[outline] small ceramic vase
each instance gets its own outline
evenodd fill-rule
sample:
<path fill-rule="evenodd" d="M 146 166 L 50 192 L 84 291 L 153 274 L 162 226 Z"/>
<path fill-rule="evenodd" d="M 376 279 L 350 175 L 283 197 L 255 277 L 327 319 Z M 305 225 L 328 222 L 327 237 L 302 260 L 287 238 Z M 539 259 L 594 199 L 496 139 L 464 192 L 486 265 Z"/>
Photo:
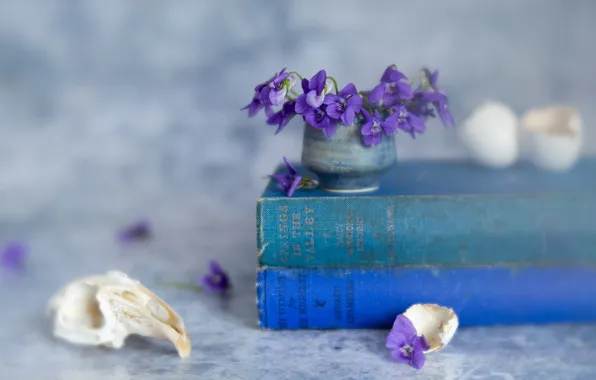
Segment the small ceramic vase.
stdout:
<path fill-rule="evenodd" d="M 361 132 L 361 121 L 359 120 L 349 126 L 338 126 L 335 135 L 331 138 L 327 138 L 322 131 L 305 123 L 302 156 L 302 163 L 305 168 L 317 174 L 321 188 L 329 192 L 350 193 L 370 192 L 379 188 L 380 177 L 396 163 L 396 153 L 394 136 L 383 136 L 382 140 L 377 146 L 368 146 L 363 143 Z"/>
<path fill-rule="evenodd" d="M 544 170 L 559 171 L 565 171 L 572 167 L 580 155 L 583 141 L 583 124 L 581 116 L 578 110 L 572 107 L 559 105 L 531 109 L 524 115 L 521 121 L 522 133 L 522 138 L 527 149 L 527 156 L 536 166 Z"/>

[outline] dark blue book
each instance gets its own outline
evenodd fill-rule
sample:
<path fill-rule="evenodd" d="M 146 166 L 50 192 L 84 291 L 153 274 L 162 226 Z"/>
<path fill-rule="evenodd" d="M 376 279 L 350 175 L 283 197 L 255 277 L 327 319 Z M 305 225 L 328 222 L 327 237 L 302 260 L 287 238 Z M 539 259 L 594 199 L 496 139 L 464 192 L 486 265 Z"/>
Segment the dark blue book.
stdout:
<path fill-rule="evenodd" d="M 467 162 L 451 161 L 402 162 L 384 176 L 379 191 L 355 195 L 335 194 L 319 190 L 299 190 L 290 198 L 286 197 L 271 181 L 257 204 L 258 265 L 276 267 L 368 267 L 406 265 L 422 266 L 429 265 L 591 265 L 596 263 L 596 160 L 586 158 L 568 172 L 558 173 L 542 171 L 524 163 L 502 170 L 486 169 Z M 298 168 L 304 174 L 310 174 Z"/>
<path fill-rule="evenodd" d="M 596 268 L 568 267 L 534 267 L 516 268 L 494 267 L 446 267 L 440 268 L 418 267 L 375 268 L 377 269 L 313 268 L 262 268 L 257 271 L 257 299 L 260 327 L 268 329 L 390 328 L 396 316 L 413 304 L 420 303 L 433 303 L 452 308 L 458 315 L 461 326 L 472 326 L 555 323 L 560 322 L 596 322 Z"/>

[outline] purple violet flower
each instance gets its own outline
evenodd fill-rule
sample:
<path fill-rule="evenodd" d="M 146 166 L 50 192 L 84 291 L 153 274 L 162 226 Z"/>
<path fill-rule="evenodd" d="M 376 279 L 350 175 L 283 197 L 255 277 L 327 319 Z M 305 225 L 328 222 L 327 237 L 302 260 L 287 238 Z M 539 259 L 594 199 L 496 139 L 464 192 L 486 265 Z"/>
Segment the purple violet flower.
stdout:
<path fill-rule="evenodd" d="M 338 95 L 332 94 L 328 94 L 325 96 L 324 103 L 326 106 L 326 114 L 333 119 L 341 121 L 344 125 L 348 126 L 353 123 L 356 113 L 361 112 L 363 99 L 358 95 L 358 91 L 353 83 L 349 83 L 340 91 Z"/>
<path fill-rule="evenodd" d="M 428 94 L 428 98 L 433 104 L 444 126 L 454 126 L 455 122 L 449 108 L 448 103 L 448 99 L 446 95 L 438 92 Z"/>
<path fill-rule="evenodd" d="M 282 103 L 286 96 L 288 91 L 292 89 L 297 82 L 297 78 L 295 74 L 286 73 L 285 68 L 268 80 L 259 84 L 255 87 L 252 101 L 241 110 L 249 110 L 249 117 L 255 116 L 261 109 L 265 108 L 266 117 L 271 117 L 273 113 L 271 106 L 276 106 Z"/>
<path fill-rule="evenodd" d="M 277 187 L 285 192 L 288 197 L 291 197 L 295 191 L 298 187 L 302 179 L 302 176 L 297 175 L 297 172 L 293 165 L 290 163 L 286 157 L 282 157 L 286 165 L 288 172 L 287 174 L 275 174 L 270 176 L 277 181 Z"/>
<path fill-rule="evenodd" d="M 415 137 L 415 133 L 423 134 L 426 129 L 424 122 L 414 114 L 408 110 L 407 106 L 402 103 L 394 108 L 394 113 L 389 117 L 396 117 L 397 127 L 402 130 L 409 133 L 413 137 Z"/>
<path fill-rule="evenodd" d="M 410 320 L 401 313 L 395 321 L 392 329 L 386 339 L 386 347 L 392 350 L 392 358 L 398 362 L 407 363 L 415 369 L 421 369 L 425 362 L 425 356 L 424 351 L 428 350 L 430 347 L 424 336 L 418 336 L 415 328 Z"/>
<path fill-rule="evenodd" d="M 381 78 L 381 83 L 374 88 L 370 93 L 369 100 L 372 103 L 377 103 L 381 100 L 383 100 L 383 107 L 390 107 L 397 104 L 403 100 L 407 100 L 413 98 L 413 91 L 410 85 L 402 81 L 402 79 L 407 79 L 405 75 L 397 70 L 395 66 L 391 64 L 385 71 Z"/>
<path fill-rule="evenodd" d="M 284 103 L 282 109 L 278 111 L 272 115 L 267 119 L 267 124 L 272 125 L 277 125 L 278 127 L 275 133 L 276 134 L 282 131 L 285 127 L 292 119 L 296 114 L 295 109 L 296 101 L 291 100 Z"/>
<path fill-rule="evenodd" d="M 409 107 L 410 110 L 419 116 L 424 120 L 426 117 L 430 116 L 434 117 L 434 112 L 430 109 L 429 105 L 431 102 L 445 126 L 454 126 L 454 120 L 448 105 L 448 98 L 438 86 L 437 81 L 438 83 L 439 70 L 432 72 L 427 68 L 423 68 L 422 71 L 426 79 L 422 81 L 420 87 L 415 91 L 412 103 Z M 432 91 L 428 91 L 429 87 Z"/>
<path fill-rule="evenodd" d="M 135 241 L 148 239 L 151 235 L 151 230 L 149 221 L 145 220 L 141 220 L 123 228 L 118 234 L 118 238 L 122 243 L 127 243 Z"/>
<path fill-rule="evenodd" d="M 269 103 L 274 106 L 278 106 L 283 102 L 288 91 L 290 89 L 294 86 L 295 82 L 295 78 L 292 76 L 290 80 L 290 74 L 285 72 L 285 68 L 280 71 L 280 72 L 275 74 L 271 81 L 269 82 L 267 86 L 262 89 L 262 94 L 261 98 L 266 97 Z M 286 82 L 286 79 L 289 79 L 289 82 Z"/>
<path fill-rule="evenodd" d="M 362 113 L 365 119 L 365 123 L 362 127 L 361 131 L 365 145 L 372 146 L 378 145 L 381 141 L 383 131 L 387 135 L 394 135 L 397 131 L 397 118 L 393 115 L 391 115 L 384 120 L 381 117 L 377 109 L 375 110 L 373 116 L 363 108 Z"/>
<path fill-rule="evenodd" d="M 323 104 L 318 108 L 312 108 L 305 113 L 304 116 L 305 121 L 314 128 L 321 129 L 327 138 L 331 138 L 335 134 L 337 127 L 337 121 L 330 118 L 326 111 L 327 105 Z"/>
<path fill-rule="evenodd" d="M 275 77 L 272 78 L 262 83 L 257 85 L 254 90 L 254 94 L 251 102 L 240 110 L 248 109 L 249 113 L 248 112 L 249 117 L 255 116 L 261 109 L 265 108 L 265 111 L 268 117 L 273 113 L 271 109 L 271 105 L 268 92 L 264 91 L 269 85 Z"/>
<path fill-rule="evenodd" d="M 310 81 L 306 78 L 302 79 L 302 88 L 304 93 L 299 96 L 296 100 L 296 113 L 303 115 L 311 109 L 318 109 L 323 103 L 325 96 L 324 90 L 327 78 L 325 70 L 321 70 L 313 76 Z"/>
<path fill-rule="evenodd" d="M 432 93 L 424 91 L 420 89 L 416 89 L 414 92 L 414 96 L 407 104 L 408 111 L 413 114 L 419 118 L 424 122 L 429 118 L 434 118 L 435 116 L 434 109 L 431 105 L 432 103 L 428 96 L 428 95 Z"/>
<path fill-rule="evenodd" d="M 23 265 L 28 252 L 28 249 L 26 245 L 21 243 L 14 242 L 6 245 L 2 250 L 0 254 L 1 263 L 2 267 L 12 270 L 20 269 Z"/>
<path fill-rule="evenodd" d="M 209 272 L 201 278 L 201 284 L 205 290 L 211 293 L 215 293 L 222 294 L 227 292 L 231 287 L 231 283 L 229 277 L 225 271 L 221 267 L 218 262 L 212 260 L 209 265 Z"/>

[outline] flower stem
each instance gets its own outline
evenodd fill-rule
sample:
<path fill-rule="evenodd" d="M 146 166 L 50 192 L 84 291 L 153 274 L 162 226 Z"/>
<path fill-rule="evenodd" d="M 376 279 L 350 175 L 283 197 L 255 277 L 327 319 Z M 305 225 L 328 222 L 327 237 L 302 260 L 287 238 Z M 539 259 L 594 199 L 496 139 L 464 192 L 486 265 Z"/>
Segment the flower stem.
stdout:
<path fill-rule="evenodd" d="M 337 82 L 333 77 L 329 76 L 327 77 L 334 83 L 336 95 L 338 95 L 339 91 Z"/>
<path fill-rule="evenodd" d="M 420 70 L 413 79 L 410 83 L 410 86 L 414 85 L 419 79 L 421 82 L 420 88 L 424 91 L 426 91 L 429 87 L 430 83 L 424 70 Z"/>
<path fill-rule="evenodd" d="M 419 74 L 418 72 L 410 82 L 410 86 L 413 86 L 420 78 L 421 80 L 421 76 L 420 71 Z"/>
<path fill-rule="evenodd" d="M 202 286 L 189 283 L 171 282 L 161 281 L 157 281 L 157 285 L 171 287 L 182 289 L 186 289 L 198 291 L 202 291 L 204 290 Z"/>
<path fill-rule="evenodd" d="M 303 78 L 298 72 L 293 71 L 288 74 L 294 74 L 299 78 L 300 78 L 301 81 Z"/>
<path fill-rule="evenodd" d="M 298 186 L 299 188 L 308 189 L 315 189 L 317 188 L 319 183 L 318 182 L 317 180 L 306 177 L 303 177 L 300 182 Z"/>
<path fill-rule="evenodd" d="M 363 91 L 359 91 L 358 93 L 364 100 L 368 100 L 368 91 L 361 90 Z"/>

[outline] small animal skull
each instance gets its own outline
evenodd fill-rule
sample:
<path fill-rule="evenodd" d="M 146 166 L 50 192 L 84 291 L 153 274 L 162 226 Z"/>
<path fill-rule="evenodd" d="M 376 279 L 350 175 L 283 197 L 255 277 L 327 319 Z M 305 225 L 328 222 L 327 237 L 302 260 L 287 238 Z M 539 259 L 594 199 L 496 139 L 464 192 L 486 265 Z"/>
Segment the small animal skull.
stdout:
<path fill-rule="evenodd" d="M 187 357 L 191 351 L 190 339 L 180 316 L 161 299 L 138 282 L 120 271 L 110 271 L 103 275 L 90 276 L 72 281 L 50 299 L 49 306 L 54 313 L 54 335 L 72 343 L 86 345 L 102 345 L 114 348 L 122 347 L 127 337 L 132 334 L 168 340 L 173 343 L 181 357 Z"/>

